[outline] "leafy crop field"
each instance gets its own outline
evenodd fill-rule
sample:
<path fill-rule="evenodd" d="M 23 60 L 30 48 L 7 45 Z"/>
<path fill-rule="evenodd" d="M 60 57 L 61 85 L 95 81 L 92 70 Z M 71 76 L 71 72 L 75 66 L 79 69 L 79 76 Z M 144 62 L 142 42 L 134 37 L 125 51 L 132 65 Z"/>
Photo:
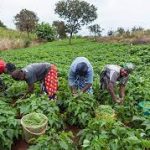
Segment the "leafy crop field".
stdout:
<path fill-rule="evenodd" d="M 150 149 L 150 117 L 144 114 L 137 104 L 141 101 L 146 100 L 150 100 L 150 45 L 137 46 L 117 44 L 105 44 L 93 42 L 82 39 L 73 40 L 73 45 L 68 45 L 68 41 L 58 41 L 41 45 L 36 47 L 7 51 L 0 51 L 0 56 L 6 61 L 14 62 L 19 69 L 31 63 L 38 62 L 47 62 L 54 63 L 57 65 L 59 72 L 59 90 L 57 94 L 57 101 L 49 101 L 45 95 L 39 95 L 39 85 L 36 83 L 36 89 L 34 94 L 23 100 L 19 99 L 21 94 L 26 91 L 26 84 L 23 82 L 18 82 L 5 75 L 1 75 L 8 87 L 5 93 L 1 92 L 0 95 L 0 114 L 1 112 L 0 121 L 0 150 L 10 150 L 14 140 L 22 137 L 22 131 L 20 121 L 21 116 L 33 112 L 37 112 L 45 114 L 48 118 L 48 126 L 46 134 L 34 141 L 34 144 L 29 146 L 28 150 L 72 150 L 76 149 L 87 150 L 146 150 Z M 99 89 L 99 74 L 104 65 L 109 64 L 119 64 L 121 65 L 126 62 L 131 62 L 135 63 L 136 69 L 130 78 L 126 88 L 126 96 L 124 105 L 113 104 L 108 94 L 104 95 L 102 99 L 100 96 Z M 77 98 L 72 97 L 67 84 L 67 76 L 70 65 L 74 58 L 79 56 L 83 56 L 89 59 L 94 68 L 94 82 L 93 86 L 94 90 L 94 95 L 92 96 L 85 94 Z M 67 128 L 71 126 L 78 128 L 79 133 L 75 133 Z M 13 102 L 17 100 L 16 105 Z"/>

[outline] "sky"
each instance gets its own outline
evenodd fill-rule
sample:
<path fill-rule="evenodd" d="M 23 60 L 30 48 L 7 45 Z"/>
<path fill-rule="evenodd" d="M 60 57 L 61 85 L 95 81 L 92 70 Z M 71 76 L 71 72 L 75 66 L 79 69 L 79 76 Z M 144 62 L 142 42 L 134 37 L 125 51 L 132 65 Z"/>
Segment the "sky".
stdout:
<path fill-rule="evenodd" d="M 105 34 L 110 30 L 116 30 L 118 26 L 119 27 L 122 27 L 126 29 L 130 29 L 134 26 L 138 27 L 140 26 L 146 29 L 150 28 L 150 0 L 84 0 L 91 4 L 92 4 L 97 7 L 97 11 L 98 17 L 92 24 L 98 24 L 104 29 L 103 34 Z M 63 20 L 54 12 L 55 6 L 55 4 L 60 0 L 0 0 L 0 20 L 9 28 L 15 29 L 14 20 L 14 16 L 18 13 L 23 9 L 26 9 L 35 12 L 39 18 L 40 22 L 47 22 L 51 24 L 52 24 L 53 21 L 58 20 Z M 84 26 L 80 32 L 78 33 L 81 35 L 86 35 L 90 34 L 88 31 L 87 26 Z"/>

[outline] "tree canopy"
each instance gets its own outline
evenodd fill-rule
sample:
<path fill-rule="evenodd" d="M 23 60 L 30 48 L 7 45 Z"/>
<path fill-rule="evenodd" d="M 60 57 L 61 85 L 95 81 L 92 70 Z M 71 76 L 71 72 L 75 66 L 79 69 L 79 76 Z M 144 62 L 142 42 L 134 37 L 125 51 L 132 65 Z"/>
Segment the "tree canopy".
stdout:
<path fill-rule="evenodd" d="M 31 31 L 35 30 L 36 26 L 38 22 L 38 18 L 36 14 L 32 11 L 30 11 L 26 9 L 22 9 L 15 17 L 15 24 L 18 30 L 19 29 L 21 31 L 26 31 L 29 37 L 29 32 L 33 32 Z"/>
<path fill-rule="evenodd" d="M 0 19 L 0 27 L 6 28 L 6 27 L 2 21 Z"/>
<path fill-rule="evenodd" d="M 66 38 L 67 34 L 66 36 L 66 27 L 64 22 L 62 21 L 53 21 L 53 26 L 56 28 L 57 34 L 59 37 L 59 38 L 64 39 L 62 38 Z"/>
<path fill-rule="evenodd" d="M 67 1 L 61 0 L 56 4 L 55 13 L 59 15 L 59 16 L 65 20 L 66 20 L 66 24 L 67 32 L 70 34 L 69 43 L 71 43 L 71 39 L 73 34 L 77 33 L 81 28 L 81 26 L 86 25 L 89 23 L 90 23 L 96 19 L 97 17 L 97 12 L 96 14 L 97 8 L 93 5 L 91 5 L 85 1 L 75 0 L 65 0 Z"/>
<path fill-rule="evenodd" d="M 93 25 L 92 25 L 88 27 L 90 31 L 91 32 L 96 36 L 101 36 L 101 33 L 103 29 L 99 26 L 101 25 L 95 24 Z"/>

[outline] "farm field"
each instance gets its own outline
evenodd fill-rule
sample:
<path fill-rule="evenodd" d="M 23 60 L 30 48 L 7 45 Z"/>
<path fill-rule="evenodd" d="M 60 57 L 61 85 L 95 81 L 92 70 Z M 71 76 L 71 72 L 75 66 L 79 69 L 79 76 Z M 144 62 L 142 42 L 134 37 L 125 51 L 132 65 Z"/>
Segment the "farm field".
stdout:
<path fill-rule="evenodd" d="M 6 75 L 1 75 L 8 87 L 5 93 L 0 91 L 0 146 L 1 144 L 0 150 L 9 150 L 12 148 L 12 144 L 18 139 L 22 139 L 22 134 L 23 136 L 20 120 L 21 116 L 33 112 L 39 112 L 45 114 L 48 118 L 48 126 L 46 134 L 35 140 L 33 145 L 27 145 L 27 150 L 72 150 L 76 149 L 87 150 L 118 150 L 122 149 L 127 150 L 148 150 L 150 147 L 150 116 L 143 113 L 143 112 L 138 105 L 139 102 L 144 101 L 150 101 L 150 45 L 132 45 L 100 43 L 93 42 L 82 39 L 74 39 L 72 45 L 68 45 L 68 40 L 57 41 L 29 48 L 16 50 L 0 51 L 0 55 L 6 62 L 14 62 L 19 69 L 31 63 L 38 62 L 49 62 L 57 65 L 59 72 L 59 90 L 57 96 L 57 101 L 49 101 L 45 95 L 39 95 L 39 84 L 36 84 L 35 93 L 23 100 L 19 99 L 21 95 L 26 89 L 26 83 L 15 81 Z M 130 76 L 130 78 L 126 88 L 126 96 L 124 105 L 113 104 L 108 94 L 104 95 L 103 99 L 101 99 L 99 91 L 99 73 L 106 64 L 117 64 L 122 65 L 127 62 L 132 62 L 136 65 L 136 69 Z M 89 59 L 94 69 L 94 81 L 93 86 L 94 92 L 93 97 L 85 94 L 77 98 L 72 97 L 67 84 L 67 76 L 70 65 L 74 58 L 79 56 L 83 56 Z M 17 100 L 16 105 L 13 104 Z"/>

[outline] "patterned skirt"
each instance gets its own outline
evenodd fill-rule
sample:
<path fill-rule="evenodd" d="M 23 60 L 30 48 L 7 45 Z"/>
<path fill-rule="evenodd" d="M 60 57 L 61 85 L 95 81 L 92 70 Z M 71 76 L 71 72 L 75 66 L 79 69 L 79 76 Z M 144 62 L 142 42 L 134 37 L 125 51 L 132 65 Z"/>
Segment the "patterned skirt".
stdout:
<path fill-rule="evenodd" d="M 46 93 L 47 93 L 50 99 L 54 99 L 56 95 L 56 93 L 58 89 L 58 78 L 57 74 L 58 76 L 57 67 L 56 66 L 52 64 L 50 68 L 50 69 L 45 77 L 44 82 L 44 84 L 45 88 L 44 88 Z"/>

